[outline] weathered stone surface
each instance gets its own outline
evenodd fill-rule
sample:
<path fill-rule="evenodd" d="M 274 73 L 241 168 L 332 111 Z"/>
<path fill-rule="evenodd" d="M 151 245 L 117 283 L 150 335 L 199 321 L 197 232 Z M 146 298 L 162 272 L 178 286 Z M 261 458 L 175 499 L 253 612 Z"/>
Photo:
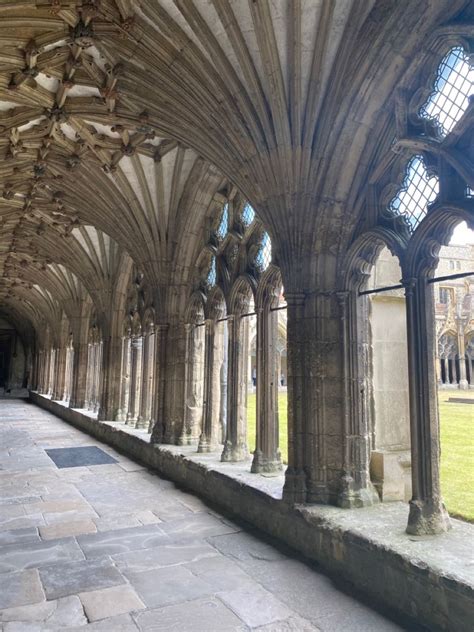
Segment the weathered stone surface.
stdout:
<path fill-rule="evenodd" d="M 0 609 L 16 607 L 41 601 L 44 599 L 44 594 L 39 577 L 37 569 L 24 570 L 26 571 L 14 572 L 0 575 Z"/>
<path fill-rule="evenodd" d="M 113 587 L 107 588 L 95 591 L 80 593 L 79 595 L 88 619 L 92 622 L 98 620 L 134 611 L 143 610 L 145 606 L 136 593 L 129 585 L 120 585 Z"/>
<path fill-rule="evenodd" d="M 147 549 L 162 544 L 170 539 L 157 525 L 148 525 L 134 528 L 129 528 L 91 535 L 79 536 L 77 540 L 87 559 L 91 559 L 104 556 L 143 549 Z"/>
<path fill-rule="evenodd" d="M 193 562 L 199 567 L 202 561 L 207 558 L 214 557 L 219 555 L 218 551 L 209 544 L 198 542 L 174 543 L 168 544 L 141 551 L 136 551 L 112 556 L 118 568 L 130 571 L 138 572 L 155 568 L 171 566 Z"/>
<path fill-rule="evenodd" d="M 0 612 L 0 622 L 17 622 L 26 623 L 26 622 L 47 624 L 47 627 L 63 629 L 73 626 L 81 626 L 87 623 L 80 599 L 76 596 L 72 596 L 52 601 L 45 601 L 29 605 L 5 609 Z"/>
<path fill-rule="evenodd" d="M 15 529 L 10 531 L 6 531 L 0 532 L 0 547 L 7 545 L 14 544 L 25 544 L 29 543 L 38 542 L 40 539 L 38 532 L 38 529 L 34 527 L 24 528 Z"/>
<path fill-rule="evenodd" d="M 85 520 L 78 520 L 67 522 L 57 523 L 50 525 L 39 527 L 40 535 L 44 540 L 48 540 L 84 534 L 96 533 L 97 529 L 95 524 L 91 519 Z"/>
<path fill-rule="evenodd" d="M 0 548 L 0 573 L 16 570 L 18 570 L 50 564 L 53 562 L 70 560 L 69 561 L 85 559 L 75 540 L 71 538 L 64 539 L 45 542 L 19 543 L 5 546 Z"/>
<path fill-rule="evenodd" d="M 320 632 L 320 629 L 316 627 L 306 620 L 299 617 L 291 617 L 283 621 L 278 621 L 253 629 L 257 632 Z"/>
<path fill-rule="evenodd" d="M 217 596 L 250 627 L 256 627 L 288 618 L 294 614 L 291 610 L 269 592 L 258 586 L 251 589 L 246 587 L 226 592 L 220 592 Z"/>
<path fill-rule="evenodd" d="M 149 570 L 141 572 L 123 571 L 125 575 L 146 605 L 152 608 L 189 601 L 201 597 L 210 595 L 214 592 L 212 587 L 209 583 L 194 575 L 188 570 L 180 566 Z"/>
<path fill-rule="evenodd" d="M 168 632 L 172 630 L 180 631 L 207 632 L 213 630 L 221 632 L 246 632 L 247 628 L 236 615 L 217 599 L 200 599 L 190 602 L 185 605 L 174 605 L 137 614 L 135 618 L 140 630 L 144 632 Z"/>
<path fill-rule="evenodd" d="M 125 581 L 123 577 L 110 561 L 106 560 L 88 560 L 84 561 L 78 561 L 73 564 L 63 563 L 58 563 L 48 566 L 42 567 L 40 570 L 41 579 L 48 599 L 56 599 L 60 597 L 114 586 L 125 583 Z"/>

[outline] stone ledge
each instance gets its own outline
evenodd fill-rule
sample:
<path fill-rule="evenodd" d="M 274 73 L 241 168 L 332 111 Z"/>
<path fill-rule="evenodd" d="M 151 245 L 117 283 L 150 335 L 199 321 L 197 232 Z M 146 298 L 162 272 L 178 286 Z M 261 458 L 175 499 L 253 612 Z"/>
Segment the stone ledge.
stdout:
<path fill-rule="evenodd" d="M 438 536 L 414 537 L 405 533 L 408 509 L 405 503 L 389 503 L 370 508 L 350 510 L 321 506 L 304 506 L 290 507 L 281 501 L 282 477 L 266 478 L 247 472 L 247 464 L 221 464 L 215 455 L 199 455 L 190 447 L 150 444 L 148 434 L 144 431 L 131 429 L 119 423 L 97 421 L 90 416 L 32 392 L 30 396 L 31 401 L 91 435 L 133 458 L 281 540 L 323 566 L 329 573 L 349 581 L 372 599 L 435 630 L 463 632 L 471 631 L 474 602 L 474 579 L 471 560 L 474 526 L 455 520 L 449 533 Z"/>

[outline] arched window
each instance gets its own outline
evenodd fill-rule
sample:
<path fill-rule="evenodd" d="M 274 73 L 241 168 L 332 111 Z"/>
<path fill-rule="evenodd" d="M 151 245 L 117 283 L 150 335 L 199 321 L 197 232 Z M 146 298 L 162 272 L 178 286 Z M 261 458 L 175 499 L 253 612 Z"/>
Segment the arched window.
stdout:
<path fill-rule="evenodd" d="M 250 226 L 254 220 L 255 218 L 255 212 L 253 208 L 250 204 L 246 203 L 243 210 L 242 215 L 242 220 L 245 227 Z"/>
<path fill-rule="evenodd" d="M 214 287 L 216 285 L 217 279 L 216 257 L 212 256 L 211 262 L 209 270 L 207 277 L 207 283 L 210 288 Z"/>
<path fill-rule="evenodd" d="M 267 232 L 265 232 L 262 239 L 261 246 L 258 252 L 256 259 L 256 263 L 258 267 L 262 272 L 267 269 L 271 262 L 272 256 L 272 250 L 271 241 L 269 236 Z"/>
<path fill-rule="evenodd" d="M 439 126 L 439 131 L 442 136 L 449 134 L 466 110 L 469 104 L 469 96 L 473 94 L 474 76 L 474 68 L 470 62 L 469 57 L 462 47 L 458 46 L 451 49 L 444 57 L 439 65 L 433 91 L 420 109 L 420 117 L 435 120 Z"/>
<path fill-rule="evenodd" d="M 216 232 L 217 236 L 222 241 L 226 236 L 228 232 L 229 218 L 229 210 L 228 203 L 226 203 L 223 208 L 223 210 L 220 222 Z"/>
<path fill-rule="evenodd" d="M 422 155 L 415 155 L 410 160 L 407 165 L 405 178 L 397 194 L 389 203 L 389 210 L 397 215 L 404 217 L 407 223 L 410 232 L 413 232 L 426 214 L 429 206 L 436 198 L 439 192 L 439 182 L 436 176 L 429 174 Z"/>

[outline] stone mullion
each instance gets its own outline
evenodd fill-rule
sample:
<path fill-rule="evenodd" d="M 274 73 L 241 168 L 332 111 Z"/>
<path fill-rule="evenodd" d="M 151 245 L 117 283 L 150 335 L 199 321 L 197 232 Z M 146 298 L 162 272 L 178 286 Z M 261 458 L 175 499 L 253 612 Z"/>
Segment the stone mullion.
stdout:
<path fill-rule="evenodd" d="M 217 323 L 211 319 L 205 320 L 205 349 L 204 372 L 204 395 L 202 420 L 202 433 L 199 441 L 198 452 L 212 452 L 217 448 L 218 442 L 218 420 L 216 420 L 214 413 L 216 398 L 220 400 L 220 366 L 219 370 L 217 390 L 214 388 L 216 385 L 215 375 L 216 371 L 215 362 L 215 355 L 216 331 Z"/>
<path fill-rule="evenodd" d="M 425 278 L 413 278 L 404 281 L 406 297 L 410 416 L 412 471 L 412 497 L 407 529 L 408 533 L 419 535 L 445 532 L 450 526 L 449 519 L 441 498 L 439 471 L 440 444 L 436 378 L 433 349 L 435 342 L 433 319 L 434 310 L 432 289 Z"/>
<path fill-rule="evenodd" d="M 469 385 L 467 380 L 466 363 L 466 355 L 464 335 L 464 330 L 462 324 L 458 324 L 458 352 L 460 372 L 459 388 L 464 390 L 468 388 Z"/>
<path fill-rule="evenodd" d="M 282 469 L 281 458 L 279 450 L 278 397 L 278 367 L 276 346 L 277 342 L 277 312 L 270 312 L 270 307 L 257 309 L 256 361 L 257 365 L 257 384 L 256 388 L 257 406 L 256 445 L 251 470 L 256 473 L 263 472 L 269 473 L 278 471 Z"/>
<path fill-rule="evenodd" d="M 228 397 L 227 420 L 227 430 L 223 453 L 221 457 L 221 461 L 243 461 L 248 459 L 249 455 L 247 445 L 246 427 L 247 369 L 247 360 L 246 353 L 247 349 L 248 333 L 245 329 L 247 325 L 239 315 L 230 315 L 228 319 L 229 334 L 228 353 Z"/>
<path fill-rule="evenodd" d="M 304 445 L 305 437 L 305 398 L 306 394 L 304 386 L 305 380 L 305 347 L 303 331 L 304 327 L 304 317 L 305 295 L 301 293 L 292 293 L 286 292 L 285 296 L 287 303 L 287 382 L 288 404 L 288 465 L 285 475 L 285 482 L 283 492 L 283 499 L 289 503 L 305 503 L 306 496 L 305 451 Z"/>

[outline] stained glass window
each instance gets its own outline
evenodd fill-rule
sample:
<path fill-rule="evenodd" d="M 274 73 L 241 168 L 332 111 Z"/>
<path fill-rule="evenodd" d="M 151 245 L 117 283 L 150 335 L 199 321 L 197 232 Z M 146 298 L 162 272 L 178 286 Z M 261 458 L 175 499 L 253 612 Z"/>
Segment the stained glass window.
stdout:
<path fill-rule="evenodd" d="M 437 77 L 434 85 L 434 89 L 426 103 L 419 109 L 422 117 L 436 120 L 440 127 L 441 134 L 446 137 L 467 109 L 470 95 L 474 94 L 474 67 L 470 62 L 469 57 L 462 47 L 455 47 L 444 57 L 438 68 Z"/>
<path fill-rule="evenodd" d="M 228 205 L 227 202 L 224 206 L 222 214 L 220 223 L 217 229 L 217 235 L 220 240 L 223 240 L 227 234 L 228 230 L 229 216 L 229 212 Z"/>
<path fill-rule="evenodd" d="M 271 241 L 269 236 L 266 231 L 263 236 L 261 246 L 257 255 L 256 259 L 257 267 L 263 271 L 267 269 L 271 262 L 272 254 L 271 245 Z"/>
<path fill-rule="evenodd" d="M 217 277 L 216 263 L 216 259 L 214 255 L 211 260 L 211 262 L 209 270 L 207 277 L 207 283 L 209 287 L 212 287 L 216 285 Z"/>
<path fill-rule="evenodd" d="M 437 177 L 428 175 L 424 161 L 422 156 L 414 155 L 408 163 L 404 180 L 396 196 L 390 201 L 389 206 L 390 211 L 405 218 L 411 232 L 413 232 L 426 214 L 428 209 L 428 205 L 436 199 L 439 191 L 439 182 Z"/>
<path fill-rule="evenodd" d="M 244 208 L 242 215 L 242 220 L 244 224 L 246 227 L 248 226 L 254 221 L 255 217 L 255 212 L 251 205 L 247 203 Z"/>

